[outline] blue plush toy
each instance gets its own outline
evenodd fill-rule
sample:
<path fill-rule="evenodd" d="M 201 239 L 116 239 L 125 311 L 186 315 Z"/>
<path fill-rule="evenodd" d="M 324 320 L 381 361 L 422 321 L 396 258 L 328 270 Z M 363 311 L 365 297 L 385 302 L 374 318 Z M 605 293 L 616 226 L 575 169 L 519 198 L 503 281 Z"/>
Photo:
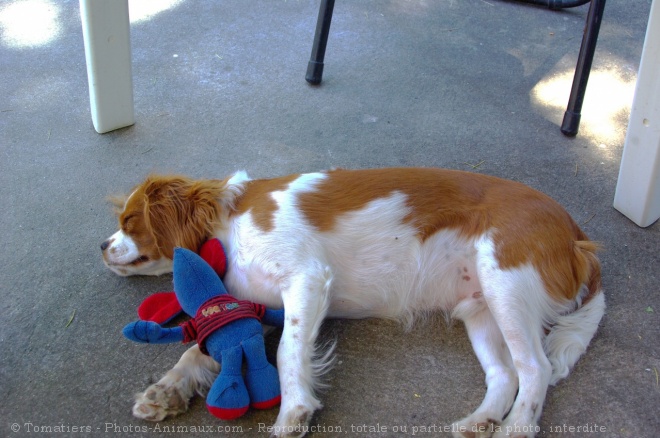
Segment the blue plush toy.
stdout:
<path fill-rule="evenodd" d="M 228 294 L 221 280 L 208 263 L 194 252 L 176 247 L 173 261 L 173 276 L 175 293 L 184 311 L 194 318 L 175 328 L 165 328 L 157 323 L 149 321 L 135 321 L 125 326 L 123 333 L 128 339 L 143 343 L 164 343 L 197 341 L 201 351 L 217 360 L 222 366 L 221 371 L 209 391 L 206 402 L 208 410 L 215 416 L 226 421 L 243 415 L 250 406 L 259 409 L 268 409 L 279 404 L 281 396 L 277 369 L 267 361 L 260 321 L 268 325 L 283 326 L 284 310 L 268 310 L 265 306 L 237 299 Z M 247 365 L 244 378 L 242 368 L 244 358 Z"/>

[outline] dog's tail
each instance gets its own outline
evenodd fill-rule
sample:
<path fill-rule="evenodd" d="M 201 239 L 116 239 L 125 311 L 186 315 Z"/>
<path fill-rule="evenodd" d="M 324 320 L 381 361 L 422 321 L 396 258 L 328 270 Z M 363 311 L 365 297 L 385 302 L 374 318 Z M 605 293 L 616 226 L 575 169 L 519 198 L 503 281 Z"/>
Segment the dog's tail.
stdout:
<path fill-rule="evenodd" d="M 336 345 L 336 339 L 315 345 L 315 351 L 312 364 L 312 371 L 313 377 L 312 386 L 317 390 L 326 388 L 327 384 L 321 378 L 334 366 L 336 359 L 334 352 Z M 333 277 L 332 273 L 329 267 L 324 267 L 322 276 L 323 288 L 322 296 L 318 303 L 318 308 L 315 312 L 322 317 L 316 319 L 313 328 L 311 342 L 315 342 L 318 337 L 319 332 L 330 306 L 330 296 Z"/>
<path fill-rule="evenodd" d="M 305 382 L 305 386 L 311 389 L 310 395 L 313 399 L 314 409 L 320 409 L 322 406 L 319 400 L 316 400 L 316 394 L 328 386 L 323 379 L 324 375 L 332 368 L 335 362 L 334 350 L 336 342 L 332 341 L 320 342 L 318 340 L 322 325 L 328 313 L 330 305 L 330 296 L 333 280 L 332 270 L 327 266 L 323 266 L 319 263 L 310 265 L 306 281 L 310 282 L 308 286 L 315 292 L 305 304 L 304 311 L 306 320 L 310 321 L 311 326 L 305 329 L 305 333 L 299 333 L 297 341 L 304 343 L 307 353 L 303 355 L 304 363 L 299 378 Z"/>
<path fill-rule="evenodd" d="M 605 311 L 605 301 L 600 282 L 600 265 L 595 253 L 598 247 L 594 242 L 586 241 L 575 241 L 575 258 L 577 270 L 582 272 L 584 276 L 584 282 L 580 292 L 576 298 L 577 309 L 570 313 L 558 316 L 544 340 L 544 350 L 552 366 L 551 384 L 555 384 L 568 375 L 570 370 L 584 352 L 597 330 L 600 321 Z"/>

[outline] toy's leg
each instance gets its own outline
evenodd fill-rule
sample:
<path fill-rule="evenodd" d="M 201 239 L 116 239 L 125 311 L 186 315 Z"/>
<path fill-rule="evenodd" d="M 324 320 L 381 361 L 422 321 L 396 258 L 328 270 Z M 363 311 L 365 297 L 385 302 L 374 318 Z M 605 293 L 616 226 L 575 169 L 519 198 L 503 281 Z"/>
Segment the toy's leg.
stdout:
<path fill-rule="evenodd" d="M 277 369 L 267 360 L 264 347 L 264 340 L 262 335 L 256 335 L 241 343 L 244 351 L 247 363 L 247 368 L 245 376 L 245 380 L 250 397 L 252 407 L 258 409 L 269 409 L 279 404 L 281 399 L 279 380 Z"/>
<path fill-rule="evenodd" d="M 229 420 L 237 418 L 243 415 L 248 410 L 250 399 L 243 378 L 242 373 L 243 351 L 240 345 L 224 350 L 221 355 L 222 369 L 219 375 L 211 387 L 206 401 L 208 410 L 215 416 L 224 420 Z"/>

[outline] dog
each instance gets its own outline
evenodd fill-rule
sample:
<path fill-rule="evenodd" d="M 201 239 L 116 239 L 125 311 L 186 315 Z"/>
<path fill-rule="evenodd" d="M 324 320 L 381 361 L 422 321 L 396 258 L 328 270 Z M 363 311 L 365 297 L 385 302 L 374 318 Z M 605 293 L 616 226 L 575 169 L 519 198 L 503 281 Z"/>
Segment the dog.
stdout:
<path fill-rule="evenodd" d="M 285 310 L 286 318 L 276 358 L 283 393 L 280 412 L 272 429 L 273 436 L 303 436 L 314 412 L 322 407 L 316 392 L 319 379 L 333 361 L 331 353 L 320 351 L 315 341 L 324 318 L 395 318 L 407 323 L 436 310 L 463 321 L 478 359 L 484 370 L 487 387 L 485 398 L 476 411 L 451 426 L 455 436 L 535 436 L 548 386 L 566 377 L 596 332 L 605 310 L 596 245 L 557 202 L 522 183 L 462 171 L 424 168 L 393 168 L 358 170 L 336 170 L 266 179 L 250 179 L 244 171 L 225 179 L 196 180 L 181 176 L 150 176 L 117 204 L 120 229 L 101 245 L 105 265 L 118 275 L 157 275 L 170 271 L 175 246 L 196 250 L 210 237 L 218 237 L 228 253 L 228 267 L 224 282 L 234 296 Z M 195 391 L 204 392 L 220 367 L 195 346 L 189 349 L 170 372 L 138 396 L 132 412 L 139 418 L 156 421 L 185 411 Z"/>

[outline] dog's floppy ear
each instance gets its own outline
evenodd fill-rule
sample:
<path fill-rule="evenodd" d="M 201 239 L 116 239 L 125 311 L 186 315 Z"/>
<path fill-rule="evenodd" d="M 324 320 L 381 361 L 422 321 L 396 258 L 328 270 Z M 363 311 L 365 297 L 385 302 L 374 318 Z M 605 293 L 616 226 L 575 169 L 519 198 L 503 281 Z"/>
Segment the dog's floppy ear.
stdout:
<path fill-rule="evenodd" d="M 197 252 L 202 244 L 211 237 L 223 213 L 219 200 L 222 199 L 223 182 L 216 180 L 194 180 L 184 177 L 172 177 L 150 176 L 145 184 L 144 188 L 144 212 L 145 220 L 155 239 L 162 254 L 169 258 L 173 258 L 173 249 L 178 246 Z"/>
<path fill-rule="evenodd" d="M 118 216 L 122 212 L 125 206 L 126 202 L 128 198 L 128 195 L 112 195 L 107 197 L 107 201 L 111 204 L 114 212 Z"/>

